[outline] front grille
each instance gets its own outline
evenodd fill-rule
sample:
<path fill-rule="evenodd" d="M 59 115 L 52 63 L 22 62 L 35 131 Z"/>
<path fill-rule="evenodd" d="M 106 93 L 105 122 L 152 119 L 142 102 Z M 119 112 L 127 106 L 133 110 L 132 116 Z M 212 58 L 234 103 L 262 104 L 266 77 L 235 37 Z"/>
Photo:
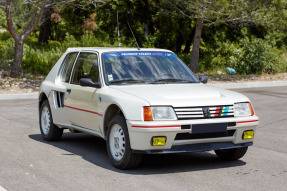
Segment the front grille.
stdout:
<path fill-rule="evenodd" d="M 175 138 L 175 140 L 182 140 L 197 139 L 214 138 L 225 137 L 229 137 L 234 135 L 235 131 L 236 130 L 227 130 L 226 132 L 222 132 L 208 133 L 195 134 L 185 133 L 178 133 Z"/>
<path fill-rule="evenodd" d="M 227 105 L 225 106 L 212 106 L 192 107 L 175 107 L 174 109 L 178 119 L 181 120 L 197 119 L 212 118 L 232 117 L 234 117 L 234 109 L 233 105 Z"/>

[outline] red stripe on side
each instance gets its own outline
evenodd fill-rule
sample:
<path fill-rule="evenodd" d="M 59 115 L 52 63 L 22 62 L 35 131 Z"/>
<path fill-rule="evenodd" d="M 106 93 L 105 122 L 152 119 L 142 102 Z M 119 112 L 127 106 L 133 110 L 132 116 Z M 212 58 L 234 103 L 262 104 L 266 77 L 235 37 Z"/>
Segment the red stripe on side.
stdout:
<path fill-rule="evenodd" d="M 254 120 L 252 121 L 246 121 L 236 122 L 239 123 L 245 123 L 258 122 L 260 120 Z"/>
<path fill-rule="evenodd" d="M 138 128 L 163 128 L 176 127 L 182 127 L 179 125 L 175 126 L 133 126 L 131 127 Z"/>
<path fill-rule="evenodd" d="M 91 113 L 98 115 L 102 117 L 103 115 L 96 112 L 91 111 L 77 108 L 65 105 L 63 106 L 68 108 L 77 110 L 86 112 Z"/>

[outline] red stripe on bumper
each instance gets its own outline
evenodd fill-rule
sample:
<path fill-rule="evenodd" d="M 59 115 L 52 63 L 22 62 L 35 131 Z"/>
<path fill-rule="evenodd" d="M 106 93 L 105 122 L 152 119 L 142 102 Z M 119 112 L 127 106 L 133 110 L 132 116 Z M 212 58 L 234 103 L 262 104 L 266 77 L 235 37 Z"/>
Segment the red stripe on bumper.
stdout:
<path fill-rule="evenodd" d="M 246 121 L 236 122 L 239 123 L 246 123 L 259 122 L 259 120 L 254 120 L 252 121 Z"/>
<path fill-rule="evenodd" d="M 91 111 L 82 109 L 69 106 L 65 105 L 63 106 L 68 108 L 77 110 L 90 113 L 98 115 L 102 117 L 103 115 L 96 112 Z"/>
<path fill-rule="evenodd" d="M 176 127 L 182 127 L 179 125 L 175 126 L 133 126 L 131 127 L 138 128 L 163 128 Z"/>

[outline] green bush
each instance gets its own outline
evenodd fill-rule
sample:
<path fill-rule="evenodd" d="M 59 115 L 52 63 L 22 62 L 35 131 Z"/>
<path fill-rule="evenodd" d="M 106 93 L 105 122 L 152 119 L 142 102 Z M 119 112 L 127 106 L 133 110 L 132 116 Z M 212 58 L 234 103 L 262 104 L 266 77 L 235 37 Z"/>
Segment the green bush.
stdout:
<path fill-rule="evenodd" d="M 191 57 L 192 56 L 188 53 L 177 53 L 177 56 L 188 66 L 189 66 Z"/>
<path fill-rule="evenodd" d="M 48 46 L 49 45 L 51 47 L 60 47 L 61 45 L 62 44 L 58 41 L 53 40 L 49 40 Z"/>
<path fill-rule="evenodd" d="M 92 35 L 86 34 L 81 37 L 80 41 L 77 41 L 74 36 L 70 35 L 67 33 L 64 41 L 61 43 L 57 41 L 49 41 L 49 44 L 42 44 L 37 42 L 35 38 L 28 38 L 24 45 L 24 54 L 22 64 L 23 69 L 25 73 L 48 74 L 48 73 L 61 56 L 66 50 L 67 48 L 74 47 L 85 47 L 108 46 L 112 46 L 100 41 Z"/>
<path fill-rule="evenodd" d="M 205 71 L 211 72 L 215 72 L 218 70 L 224 71 L 226 67 L 232 67 L 235 63 L 239 62 L 242 56 L 242 51 L 239 46 L 228 41 L 225 42 L 217 43 L 217 45 L 212 48 L 212 46 L 203 44 L 200 49 L 200 57 L 198 67 L 198 72 L 207 72 Z"/>
<path fill-rule="evenodd" d="M 41 43 L 39 43 L 37 38 L 34 36 L 28 36 L 30 37 L 26 38 L 24 42 L 26 43 L 24 44 L 28 44 L 30 46 L 37 47 L 41 45 Z"/>
<path fill-rule="evenodd" d="M 5 31 L 7 32 L 3 32 L 1 33 L 0 31 L 0 41 L 3 40 L 1 41 L 5 41 L 9 39 L 12 39 L 12 37 L 9 32 Z"/>
<path fill-rule="evenodd" d="M 66 51 L 67 48 L 72 47 L 76 47 L 80 46 L 80 41 L 78 41 L 73 37 L 75 36 L 69 35 L 67 32 L 65 40 L 64 40 L 61 45 L 60 41 L 50 40 L 48 44 L 46 44 L 38 43 L 37 39 L 36 39 L 32 37 L 27 38 L 24 45 L 24 54 L 22 62 L 23 71 L 26 73 L 47 74 L 65 51 Z"/>
<path fill-rule="evenodd" d="M 23 57 L 22 64 L 23 69 L 25 73 L 26 73 L 47 74 L 58 60 L 64 52 L 59 48 L 54 48 L 50 50 L 46 50 L 36 49 L 29 47 L 25 44 L 25 53 Z"/>
<path fill-rule="evenodd" d="M 67 48 L 72 47 L 87 47 L 102 46 L 98 40 L 92 35 L 87 34 L 82 36 L 80 41 L 77 41 L 74 36 L 70 35 L 67 33 L 64 41 L 61 43 L 57 41 L 51 41 L 47 44 L 42 44 L 37 42 L 36 38 L 29 38 L 25 41 L 24 50 L 24 54 L 22 64 L 23 69 L 25 73 L 29 72 L 30 73 L 45 74 L 49 74 L 48 73 L 57 61 L 66 50 Z"/>
<path fill-rule="evenodd" d="M 281 50 L 274 48 L 274 43 L 272 44 L 267 40 L 256 38 L 244 38 L 237 43 L 228 41 L 224 41 L 211 45 L 202 41 L 200 48 L 200 57 L 197 72 L 215 72 L 218 70 L 224 71 L 226 67 L 232 67 L 236 69 L 237 73 L 242 74 L 255 74 L 268 73 L 287 72 L 287 63 L 283 56 L 284 54 L 283 49 Z M 24 49 L 23 63 L 22 65 L 24 72 L 43 74 L 47 74 L 63 53 L 70 47 L 109 47 L 114 46 L 101 39 L 89 34 L 82 35 L 78 40 L 73 36 L 67 33 L 63 42 L 55 41 L 50 40 L 48 44 L 39 43 L 35 36 L 30 36 L 25 40 Z M 0 36 L 0 69 L 9 70 L 13 62 L 14 48 L 14 40 L 6 33 L 2 33 Z M 186 65 L 189 65 L 191 57 L 190 53 L 176 53 Z M 154 43 L 152 38 L 149 44 L 145 44 L 145 46 L 149 46 Z"/>
<path fill-rule="evenodd" d="M 286 62 L 282 56 L 281 57 L 282 54 L 265 40 L 264 39 L 254 38 L 250 40 L 247 38 L 245 38 L 240 41 L 240 44 L 242 48 L 242 55 L 241 59 L 237 62 L 233 63 L 235 65 L 233 65 L 236 70 L 239 74 L 254 74 L 271 73 L 284 72 L 284 71 L 286 67 Z"/>
<path fill-rule="evenodd" d="M 236 69 L 237 73 L 245 75 L 250 74 L 254 74 L 286 72 L 287 68 L 287 63 L 283 56 L 283 50 L 275 49 L 269 41 L 263 39 L 257 38 L 253 38 L 249 41 L 248 37 L 240 40 L 238 44 L 229 42 L 229 41 L 218 43 L 212 47 L 211 45 L 207 45 L 203 44 L 200 49 L 200 57 L 198 67 L 198 72 L 215 72 L 218 70 L 224 71 L 226 67 L 231 67 Z"/>
<path fill-rule="evenodd" d="M 14 52 L 14 48 L 15 44 L 13 39 L 11 38 L 6 39 L 8 40 L 2 41 L 0 39 L 0 69 L 2 69 L 6 71 L 9 71 L 13 62 Z"/>
<path fill-rule="evenodd" d="M 80 42 L 82 47 L 95 47 L 99 46 L 97 42 L 97 40 L 94 35 L 93 35 L 86 34 L 82 36 Z"/>
<path fill-rule="evenodd" d="M 61 47 L 64 49 L 66 49 L 70 47 L 78 47 L 80 46 L 80 42 L 76 40 L 74 36 L 67 33 L 66 34 L 64 41 L 62 43 Z"/>

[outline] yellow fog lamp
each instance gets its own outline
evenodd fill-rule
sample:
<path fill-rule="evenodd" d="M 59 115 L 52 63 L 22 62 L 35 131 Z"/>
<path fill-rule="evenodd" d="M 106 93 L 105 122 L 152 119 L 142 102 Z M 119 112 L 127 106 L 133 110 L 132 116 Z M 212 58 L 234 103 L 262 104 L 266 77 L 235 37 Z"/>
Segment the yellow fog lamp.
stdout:
<path fill-rule="evenodd" d="M 164 146 L 166 143 L 166 137 L 152 137 L 152 145 L 155 146 Z"/>
<path fill-rule="evenodd" d="M 254 131 L 252 130 L 247 130 L 249 131 L 244 131 L 243 134 L 243 139 L 253 139 L 254 137 Z"/>

